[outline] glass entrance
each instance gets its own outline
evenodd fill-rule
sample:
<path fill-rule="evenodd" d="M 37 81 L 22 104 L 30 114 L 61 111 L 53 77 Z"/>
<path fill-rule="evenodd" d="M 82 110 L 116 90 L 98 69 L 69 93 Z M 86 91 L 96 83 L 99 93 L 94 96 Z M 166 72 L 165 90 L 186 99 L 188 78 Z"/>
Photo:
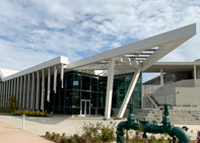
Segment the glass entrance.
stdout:
<path fill-rule="evenodd" d="M 90 100 L 88 100 L 82 99 L 81 102 L 81 109 L 80 114 L 84 116 L 89 116 L 90 114 L 90 109 L 91 111 L 90 106 Z"/>

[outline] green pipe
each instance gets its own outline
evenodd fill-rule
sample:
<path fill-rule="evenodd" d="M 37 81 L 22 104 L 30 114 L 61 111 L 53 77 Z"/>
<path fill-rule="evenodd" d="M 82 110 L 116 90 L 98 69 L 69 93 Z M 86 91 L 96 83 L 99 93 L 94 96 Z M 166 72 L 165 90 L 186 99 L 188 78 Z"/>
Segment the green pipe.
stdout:
<path fill-rule="evenodd" d="M 188 133 L 183 129 L 178 127 L 174 127 L 173 129 L 172 127 L 172 132 L 174 136 L 176 136 L 179 140 L 179 142 L 177 143 L 190 143 L 190 137 Z"/>
<path fill-rule="evenodd" d="M 169 124 L 171 123 L 170 121 L 168 109 L 168 104 L 164 104 L 164 111 L 163 122 L 162 120 L 163 125 L 162 126 L 155 124 L 150 124 L 148 121 L 142 120 L 139 121 L 143 130 L 144 134 L 143 135 L 147 133 L 151 133 L 156 134 L 160 133 L 161 134 L 167 133 L 168 134 L 173 138 L 173 142 L 175 143 L 176 137 L 175 139 L 175 135 L 179 140 L 179 142 L 177 143 L 190 143 L 190 137 L 186 131 L 178 127 L 174 127 L 174 126 Z M 128 121 L 124 121 L 119 123 L 117 129 L 117 143 L 124 143 L 124 130 L 130 130 L 128 129 L 138 130 L 139 125 L 133 121 L 135 120 L 134 114 L 130 113 L 128 117 Z M 143 137 L 145 137 L 144 135 Z"/>

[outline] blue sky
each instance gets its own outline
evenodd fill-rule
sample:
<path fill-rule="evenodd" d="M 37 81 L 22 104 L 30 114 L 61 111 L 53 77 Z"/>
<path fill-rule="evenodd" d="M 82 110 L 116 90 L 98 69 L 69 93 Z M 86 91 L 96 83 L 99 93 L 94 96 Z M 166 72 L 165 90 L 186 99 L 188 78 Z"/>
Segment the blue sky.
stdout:
<path fill-rule="evenodd" d="M 107 1 L 97 0 L 41 0 L 1 0 L 0 5 L 0 68 L 10 69 L 19 71 L 51 59 L 61 55 L 69 58 L 69 62 L 75 61 L 114 48 L 158 34 L 193 23 L 197 23 L 197 35 L 193 38 L 160 60 L 161 61 L 193 61 L 200 58 L 200 39 L 199 30 L 200 24 L 200 0 L 181 0 L 177 1 L 173 0 L 120 0 L 111 0 Z M 153 75 L 144 75 L 145 80 L 148 80 Z"/>

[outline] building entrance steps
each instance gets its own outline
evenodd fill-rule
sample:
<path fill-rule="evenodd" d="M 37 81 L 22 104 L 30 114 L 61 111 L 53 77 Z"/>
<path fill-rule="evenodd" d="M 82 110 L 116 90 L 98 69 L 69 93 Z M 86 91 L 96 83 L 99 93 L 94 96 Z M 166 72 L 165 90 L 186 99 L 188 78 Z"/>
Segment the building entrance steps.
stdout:
<path fill-rule="evenodd" d="M 52 143 L 52 142 L 45 139 L 36 135 L 30 133 L 21 129 L 19 129 L 15 127 L 5 123 L 1 122 L 0 123 L 0 143 L 14 143 L 12 142 L 19 143 Z"/>
<path fill-rule="evenodd" d="M 185 111 L 183 110 L 181 114 L 181 118 L 180 115 L 180 113 L 178 111 L 174 110 L 169 110 L 169 115 L 171 122 L 171 124 L 182 125 L 182 124 L 189 125 L 195 125 L 200 124 L 199 115 L 193 115 L 193 114 L 191 115 L 190 111 Z M 158 123 L 162 121 L 162 112 L 158 109 L 152 109 L 149 108 L 145 109 L 134 109 L 133 114 L 134 112 L 135 118 L 140 120 L 145 118 L 145 120 L 149 120 L 150 122 L 154 120 L 156 120 Z"/>

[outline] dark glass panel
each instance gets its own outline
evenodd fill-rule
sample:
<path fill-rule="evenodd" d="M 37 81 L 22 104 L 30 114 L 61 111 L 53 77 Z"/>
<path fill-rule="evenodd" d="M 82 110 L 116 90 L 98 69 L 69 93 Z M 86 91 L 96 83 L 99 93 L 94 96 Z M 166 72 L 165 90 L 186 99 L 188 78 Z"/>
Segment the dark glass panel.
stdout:
<path fill-rule="evenodd" d="M 72 107 L 79 107 L 80 105 L 80 91 L 78 90 L 73 90 L 73 95 L 72 100 L 73 104 L 72 102 Z"/>
<path fill-rule="evenodd" d="M 91 92 L 91 107 L 97 107 L 98 95 L 97 97 L 98 93 L 96 92 Z"/>
<path fill-rule="evenodd" d="M 92 91 L 97 91 L 98 89 L 98 78 L 96 77 L 91 77 L 91 83 Z"/>
<path fill-rule="evenodd" d="M 84 76 L 82 76 L 82 90 L 90 90 L 90 77 Z"/>
<path fill-rule="evenodd" d="M 90 99 L 90 92 L 86 91 L 82 91 L 82 99 Z"/>

